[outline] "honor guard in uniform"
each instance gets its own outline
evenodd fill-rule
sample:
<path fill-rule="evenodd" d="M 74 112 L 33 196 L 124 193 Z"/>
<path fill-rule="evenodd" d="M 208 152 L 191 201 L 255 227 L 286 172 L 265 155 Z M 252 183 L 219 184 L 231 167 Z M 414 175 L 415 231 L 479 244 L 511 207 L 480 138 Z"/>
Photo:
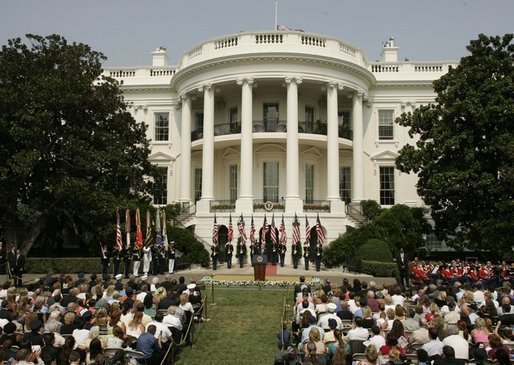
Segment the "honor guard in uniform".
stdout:
<path fill-rule="evenodd" d="M 231 242 L 227 242 L 225 246 L 226 256 L 227 264 L 227 268 L 229 268 L 229 270 L 232 266 L 232 259 L 234 247 L 232 243 Z"/>
<path fill-rule="evenodd" d="M 316 249 L 316 271 L 320 272 L 323 249 L 322 243 L 321 242 L 317 244 Z"/>
<path fill-rule="evenodd" d="M 252 266 L 253 266 L 253 262 L 252 258 L 256 253 L 256 243 L 252 241 L 251 240 L 249 248 L 250 250 L 250 261 Z"/>
<path fill-rule="evenodd" d="M 247 250 L 245 242 L 243 241 L 241 237 L 239 237 L 236 248 L 238 260 L 239 262 L 240 268 L 243 268 L 244 264 L 244 260 L 246 256 L 246 252 Z"/>
<path fill-rule="evenodd" d="M 309 270 L 310 251 L 310 247 L 308 242 L 305 242 L 303 248 L 303 255 L 305 267 L 305 270 Z"/>
<path fill-rule="evenodd" d="M 280 243 L 279 246 L 279 262 L 281 267 L 284 267 L 286 251 L 287 251 L 287 247 L 286 244 L 282 243 Z"/>
<path fill-rule="evenodd" d="M 152 260 L 152 256 L 151 247 L 147 246 L 145 247 L 143 247 L 143 272 L 144 276 L 148 276 L 149 270 L 150 272 L 150 267 Z"/>
<path fill-rule="evenodd" d="M 217 270 L 218 254 L 218 249 L 217 245 L 213 244 L 212 243 L 211 250 L 211 254 L 213 270 Z"/>
<path fill-rule="evenodd" d="M 159 268 L 158 274 L 162 275 L 163 274 L 164 274 L 166 262 L 166 253 L 164 245 L 159 245 L 158 254 L 158 259 L 159 263 L 158 270 Z"/>
<path fill-rule="evenodd" d="M 138 248 L 134 247 L 132 253 L 133 269 L 133 273 L 134 277 L 138 277 L 139 275 L 139 270 L 141 262 L 141 249 L 136 249 Z"/>
<path fill-rule="evenodd" d="M 292 244 L 291 250 L 292 254 L 292 258 L 293 266 L 296 270 L 298 267 L 298 266 L 300 259 L 302 256 L 302 247 L 300 242 L 299 241 L 297 242 Z"/>
<path fill-rule="evenodd" d="M 168 260 L 168 270 L 170 274 L 173 274 L 174 272 L 175 258 L 176 258 L 175 247 L 174 241 L 171 241 L 168 246 L 167 254 Z"/>
<path fill-rule="evenodd" d="M 131 256 L 130 251 L 128 248 L 124 248 L 123 251 L 124 272 L 124 276 L 127 280 L 129 278 L 130 266 L 131 260 Z"/>
<path fill-rule="evenodd" d="M 120 271 L 120 267 L 122 260 L 122 251 L 120 250 L 114 250 L 113 255 L 113 274 L 114 276 L 118 275 Z"/>
<path fill-rule="evenodd" d="M 100 244 L 101 250 L 101 269 L 103 280 L 106 280 L 108 276 L 109 267 L 110 263 L 109 253 L 106 245 Z"/>

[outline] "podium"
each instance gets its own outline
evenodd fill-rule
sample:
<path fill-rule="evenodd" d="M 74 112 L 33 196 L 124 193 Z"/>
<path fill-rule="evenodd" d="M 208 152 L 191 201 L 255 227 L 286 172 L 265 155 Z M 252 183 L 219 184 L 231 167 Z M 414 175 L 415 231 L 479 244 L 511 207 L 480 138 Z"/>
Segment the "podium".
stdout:
<path fill-rule="evenodd" d="M 252 262 L 254 269 L 254 280 L 265 281 L 266 273 L 266 269 L 267 259 L 266 255 L 253 255 L 252 258 Z"/>

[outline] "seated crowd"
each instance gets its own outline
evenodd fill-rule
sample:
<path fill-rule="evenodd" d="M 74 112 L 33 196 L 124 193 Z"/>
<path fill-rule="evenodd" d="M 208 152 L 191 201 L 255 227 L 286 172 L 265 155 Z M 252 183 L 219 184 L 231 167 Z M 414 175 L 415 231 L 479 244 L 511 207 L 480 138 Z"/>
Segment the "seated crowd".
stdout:
<path fill-rule="evenodd" d="M 327 280 L 316 288 L 311 288 L 301 276 L 300 283 L 295 286 L 295 308 L 289 344 L 281 339 L 290 337 L 282 334 L 286 329 L 279 334 L 279 348 L 289 346 L 299 352 L 304 364 L 347 364 L 356 359 L 353 354 L 363 357 L 358 365 L 379 364 L 402 364 L 410 359 L 421 364 L 432 362 L 439 365 L 466 363 L 471 360 L 475 363 L 498 361 L 501 365 L 510 363 L 510 347 L 514 346 L 513 340 L 514 328 L 514 292 L 509 281 L 503 281 L 499 287 L 485 286 L 482 281 L 449 281 L 439 277 L 435 281 L 407 288 L 397 285 L 378 287 L 374 281 L 366 282 L 355 279 L 352 284 L 345 278 L 340 286 Z"/>
<path fill-rule="evenodd" d="M 50 274 L 26 288 L 16 289 L 6 280 L 0 293 L 1 306 L 0 311 L 0 359 L 9 364 L 29 364 L 33 363 L 62 365 L 73 364 L 126 364 L 128 354 L 141 363 L 151 365 L 169 362 L 172 343 L 189 340 L 189 325 L 193 317 L 201 321 L 202 296 L 195 283 L 186 284 L 184 277 L 180 277 L 178 282 L 167 275 L 162 283 L 155 276 L 150 283 L 145 275 L 139 281 L 132 277 L 125 282 L 119 274 L 112 280 L 104 280 L 94 274 L 87 278 L 80 274 L 77 281 L 68 276 L 55 277 Z"/>

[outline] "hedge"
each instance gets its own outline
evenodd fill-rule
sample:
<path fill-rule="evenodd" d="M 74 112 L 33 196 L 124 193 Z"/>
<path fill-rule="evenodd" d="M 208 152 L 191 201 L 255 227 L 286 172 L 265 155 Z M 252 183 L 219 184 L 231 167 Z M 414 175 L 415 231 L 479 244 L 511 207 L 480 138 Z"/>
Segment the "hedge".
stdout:
<path fill-rule="evenodd" d="M 398 269 L 396 263 L 388 262 L 383 262 L 371 261 L 361 260 L 361 272 L 367 274 L 372 275 L 378 277 L 398 277 Z"/>

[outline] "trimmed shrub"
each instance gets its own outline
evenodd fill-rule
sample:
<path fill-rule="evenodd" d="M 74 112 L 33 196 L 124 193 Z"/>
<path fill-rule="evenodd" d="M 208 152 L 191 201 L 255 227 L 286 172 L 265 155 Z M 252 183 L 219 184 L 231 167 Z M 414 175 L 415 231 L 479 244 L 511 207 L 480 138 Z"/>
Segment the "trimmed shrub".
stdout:
<path fill-rule="evenodd" d="M 372 225 L 366 224 L 357 229 L 348 231 L 337 239 L 331 242 L 328 246 L 324 248 L 323 256 L 322 260 L 324 265 L 328 267 L 334 267 L 340 265 L 348 258 L 354 256 L 356 251 L 362 244 L 375 236 Z"/>
<path fill-rule="evenodd" d="M 26 259 L 25 272 L 31 273 L 42 274 L 52 271 L 55 273 L 81 273 L 79 272 L 88 273 L 101 273 L 101 261 L 99 257 L 69 258 L 38 258 L 30 257 Z"/>
<path fill-rule="evenodd" d="M 363 215 L 370 220 L 374 219 L 376 217 L 380 214 L 382 210 L 380 205 L 374 200 L 365 200 L 360 202 L 360 203 L 362 210 Z"/>
<path fill-rule="evenodd" d="M 378 277 L 398 277 L 398 269 L 396 263 L 392 262 L 387 262 L 371 261 L 361 260 L 361 272 L 367 274 L 372 275 Z"/>
<path fill-rule="evenodd" d="M 387 243 L 381 240 L 377 239 L 369 239 L 363 245 L 358 248 L 355 254 L 356 259 L 361 260 L 375 261 L 386 262 L 390 262 L 394 259 Z"/>
<path fill-rule="evenodd" d="M 186 260 L 194 264 L 199 264 L 205 267 L 209 266 L 210 259 L 210 255 L 201 242 L 197 240 L 193 234 L 186 229 L 175 227 L 169 227 L 168 230 L 170 239 L 175 241 L 175 245 L 176 249 L 182 253 Z"/>

